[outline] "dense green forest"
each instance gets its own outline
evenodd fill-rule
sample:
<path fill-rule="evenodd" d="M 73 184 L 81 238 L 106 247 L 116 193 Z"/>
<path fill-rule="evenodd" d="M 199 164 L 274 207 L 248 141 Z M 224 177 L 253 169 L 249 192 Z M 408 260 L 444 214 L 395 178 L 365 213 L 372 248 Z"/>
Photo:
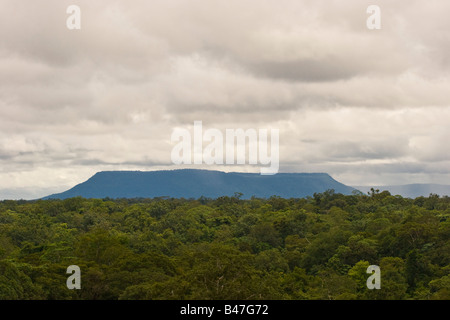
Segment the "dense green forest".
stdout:
<path fill-rule="evenodd" d="M 450 299 L 450 198 L 433 195 L 411 199 L 373 190 L 370 194 L 341 195 L 331 190 L 308 198 L 296 199 L 272 198 L 243 200 L 239 195 L 214 199 L 95 199 L 73 198 L 64 200 L 0 201 L 0 299 L 276 299 Z M 81 290 L 69 290 L 66 285 L 68 265 L 78 265 L 81 270 Z M 381 270 L 381 289 L 369 290 L 366 285 L 368 265 L 378 265 Z"/>

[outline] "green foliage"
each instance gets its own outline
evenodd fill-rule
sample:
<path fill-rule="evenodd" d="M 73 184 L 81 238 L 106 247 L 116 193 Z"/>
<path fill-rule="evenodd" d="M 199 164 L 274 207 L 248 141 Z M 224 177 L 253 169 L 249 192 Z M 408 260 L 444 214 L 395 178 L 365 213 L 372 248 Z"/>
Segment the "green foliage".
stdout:
<path fill-rule="evenodd" d="M 450 198 L 435 196 L 408 199 L 375 190 L 366 195 L 356 194 L 347 196 L 330 191 L 304 199 L 285 199 L 278 197 L 244 200 L 239 193 L 232 197 L 189 199 L 86 199 L 79 197 L 65 200 L 11 201 L 0 202 L 0 299 L 112 300 L 117 299 L 321 299 L 344 300 L 365 299 L 450 299 Z M 66 286 L 68 265 L 77 265 L 81 268 L 82 290 L 69 290 Z M 368 265 L 379 265 L 381 272 L 381 289 L 369 290 L 366 285 Z"/>

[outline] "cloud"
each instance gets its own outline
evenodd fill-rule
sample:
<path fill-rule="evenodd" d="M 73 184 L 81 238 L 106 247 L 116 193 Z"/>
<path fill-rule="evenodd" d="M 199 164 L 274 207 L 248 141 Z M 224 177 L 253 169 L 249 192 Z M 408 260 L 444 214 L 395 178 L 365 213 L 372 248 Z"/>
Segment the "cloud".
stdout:
<path fill-rule="evenodd" d="M 280 171 L 325 171 L 346 183 L 355 185 L 425 182 L 446 183 L 450 177 L 450 155 L 445 146 L 449 138 L 450 64 L 448 54 L 450 47 L 448 11 L 450 4 L 440 0 L 420 1 L 377 1 L 382 13 L 382 29 L 374 31 L 366 29 L 367 9 L 372 1 L 288 0 L 235 0 L 227 1 L 195 0 L 151 1 L 137 0 L 132 2 L 98 0 L 21 2 L 4 0 L 0 4 L 0 189 L 23 190 L 70 187 L 100 170 L 146 170 L 173 166 L 170 160 L 172 145 L 170 138 L 173 127 L 191 127 L 195 120 L 202 120 L 205 128 L 280 128 Z M 73 4 L 80 5 L 82 16 L 81 30 L 68 30 L 66 8 Z M 217 168 L 258 172 L 259 168 L 244 166 Z"/>

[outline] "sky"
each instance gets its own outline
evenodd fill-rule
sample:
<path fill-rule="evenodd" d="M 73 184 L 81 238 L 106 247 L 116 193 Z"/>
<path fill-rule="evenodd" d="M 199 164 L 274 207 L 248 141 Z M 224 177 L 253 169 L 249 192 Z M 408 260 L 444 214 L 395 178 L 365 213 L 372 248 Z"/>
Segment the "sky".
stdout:
<path fill-rule="evenodd" d="M 102 170 L 152 170 L 181 168 L 171 162 L 171 152 L 174 146 L 171 135 L 175 128 L 192 128 L 195 121 L 202 121 L 204 128 L 229 129 L 279 129 L 279 172 L 326 172 L 339 181 L 350 186 L 425 183 L 449 184 L 450 179 L 450 75 L 450 18 L 450 2 L 439 0 L 226 0 L 115 0 L 78 1 L 56 0 L 25 1 L 0 0 L 0 199 L 31 199 L 66 190 Z M 216 166 L 203 164 L 184 167 L 228 171 L 259 172 L 261 167 L 249 164 Z M 78 5 L 81 11 L 81 29 L 69 30 L 66 25 L 69 5 Z M 367 8 L 374 3 L 380 7 L 381 29 L 367 29 Z"/>

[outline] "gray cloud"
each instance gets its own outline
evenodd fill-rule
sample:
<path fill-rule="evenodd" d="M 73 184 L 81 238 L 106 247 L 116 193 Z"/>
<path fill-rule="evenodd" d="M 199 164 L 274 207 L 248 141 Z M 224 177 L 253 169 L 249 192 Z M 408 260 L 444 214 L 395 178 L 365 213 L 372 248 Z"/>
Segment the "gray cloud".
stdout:
<path fill-rule="evenodd" d="M 450 137 L 450 92 L 449 61 L 450 39 L 447 35 L 450 25 L 447 15 L 450 4 L 440 0 L 420 1 L 378 1 L 382 14 L 382 30 L 373 31 L 366 29 L 367 7 L 373 1 L 285 0 L 278 1 L 136 0 L 131 4 L 124 1 L 21 1 L 3 0 L 0 4 L 0 183 L 0 189 L 23 190 L 29 195 L 33 189 L 69 187 L 86 179 L 99 170 L 144 170 L 171 167 L 170 153 L 173 146 L 169 138 L 174 127 L 191 127 L 195 120 L 202 120 L 205 128 L 280 128 L 280 170 L 286 171 L 328 172 L 341 181 L 352 185 L 425 182 L 446 183 L 450 177 L 450 154 L 446 145 Z M 66 29 L 66 7 L 72 4 L 80 5 L 82 12 L 82 29 L 74 31 Z M 227 170 L 259 171 L 251 166 L 216 168 Z"/>

